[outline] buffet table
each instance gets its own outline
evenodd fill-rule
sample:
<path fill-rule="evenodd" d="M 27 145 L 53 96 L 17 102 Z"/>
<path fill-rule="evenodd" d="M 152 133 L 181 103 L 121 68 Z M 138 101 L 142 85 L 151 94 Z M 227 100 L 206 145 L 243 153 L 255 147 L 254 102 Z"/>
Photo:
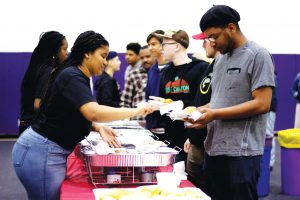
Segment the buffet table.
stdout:
<path fill-rule="evenodd" d="M 77 147 L 68 158 L 67 163 L 67 169 L 66 180 L 62 183 L 60 197 L 61 200 L 94 200 L 93 189 L 95 188 L 94 185 L 90 182 L 89 177 L 83 162 L 81 158 L 79 147 Z M 190 182 L 186 180 L 181 182 L 179 187 L 194 187 L 194 185 Z M 107 186 L 101 186 L 101 188 L 107 188 Z M 133 185 L 129 187 L 135 187 L 135 185 Z"/>
<path fill-rule="evenodd" d="M 65 180 L 62 185 L 61 190 L 60 200 L 94 200 L 94 197 L 93 192 L 94 186 L 91 184 L 87 182 L 74 182 L 71 180 Z M 194 185 L 190 182 L 186 180 L 181 182 L 180 187 L 194 187 Z"/>

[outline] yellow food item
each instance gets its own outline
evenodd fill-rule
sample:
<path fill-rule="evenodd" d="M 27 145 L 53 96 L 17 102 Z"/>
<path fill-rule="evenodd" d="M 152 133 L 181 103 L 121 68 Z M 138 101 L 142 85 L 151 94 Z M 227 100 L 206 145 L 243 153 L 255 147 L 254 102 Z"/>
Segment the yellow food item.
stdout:
<path fill-rule="evenodd" d="M 200 199 L 201 197 L 197 188 L 183 188 L 183 192 L 185 197 L 188 197 L 192 199 Z"/>
<path fill-rule="evenodd" d="M 164 99 L 164 103 L 172 103 L 173 101 L 174 100 L 167 98 L 169 99 Z"/>
<path fill-rule="evenodd" d="M 112 190 L 107 193 L 108 194 L 102 194 L 104 195 L 100 197 L 100 200 L 118 200 L 122 198 L 120 197 L 129 197 L 134 196 L 137 194 L 133 191 L 124 189 L 112 189 Z"/>
<path fill-rule="evenodd" d="M 109 196 L 103 196 L 105 197 L 100 197 L 100 200 L 117 200 L 113 197 Z"/>
<path fill-rule="evenodd" d="M 137 195 L 143 198 L 148 198 L 149 200 L 152 196 L 152 195 L 151 191 L 142 191 Z"/>
<path fill-rule="evenodd" d="M 151 188 L 145 187 L 144 187 L 139 191 L 142 192 L 150 192 L 151 194 Z"/>
<path fill-rule="evenodd" d="M 195 111 L 196 111 L 196 107 L 191 107 L 193 106 L 189 107 L 188 107 L 184 109 L 184 111 L 186 114 L 190 114 Z"/>
<path fill-rule="evenodd" d="M 157 187 L 155 187 L 152 192 L 152 195 L 155 196 L 159 196 L 162 190 L 161 188 Z"/>
<path fill-rule="evenodd" d="M 98 200 L 139 200 L 141 199 L 146 200 L 150 199 L 161 200 L 175 200 L 173 199 L 180 200 L 198 200 L 202 199 L 203 196 L 198 188 L 164 188 L 157 186 L 152 187 L 142 186 L 141 188 L 131 189 L 109 189 L 107 193 L 102 193 L 100 199 Z"/>

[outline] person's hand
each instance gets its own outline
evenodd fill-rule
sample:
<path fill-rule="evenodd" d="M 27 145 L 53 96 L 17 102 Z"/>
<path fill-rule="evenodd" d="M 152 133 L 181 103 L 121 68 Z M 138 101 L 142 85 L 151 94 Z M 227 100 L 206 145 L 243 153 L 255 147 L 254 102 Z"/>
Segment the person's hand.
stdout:
<path fill-rule="evenodd" d="M 201 107 L 197 108 L 197 110 L 202 113 L 201 117 L 195 121 L 192 119 L 186 119 L 184 120 L 190 123 L 194 125 L 187 126 L 186 128 L 193 128 L 198 129 L 203 128 L 210 122 L 214 120 L 216 115 L 216 111 L 213 109 L 206 107 Z"/>
<path fill-rule="evenodd" d="M 147 115 L 153 112 L 158 109 L 157 106 L 154 105 L 147 102 L 143 102 L 141 103 L 140 103 L 137 105 L 138 113 L 137 115 Z"/>
<path fill-rule="evenodd" d="M 217 110 L 206 107 L 199 107 L 197 110 L 202 113 L 202 115 L 197 121 L 198 123 L 203 124 L 207 124 L 215 119 L 216 115 L 216 111 Z"/>
<path fill-rule="evenodd" d="M 117 137 L 117 134 L 112 128 L 100 125 L 99 124 L 99 129 L 98 131 L 100 134 L 102 138 L 110 147 L 119 148 L 121 147 L 121 145 Z"/>
<path fill-rule="evenodd" d="M 190 148 L 190 143 L 189 139 L 187 139 L 184 144 L 184 152 L 187 153 L 188 153 L 188 152 Z"/>

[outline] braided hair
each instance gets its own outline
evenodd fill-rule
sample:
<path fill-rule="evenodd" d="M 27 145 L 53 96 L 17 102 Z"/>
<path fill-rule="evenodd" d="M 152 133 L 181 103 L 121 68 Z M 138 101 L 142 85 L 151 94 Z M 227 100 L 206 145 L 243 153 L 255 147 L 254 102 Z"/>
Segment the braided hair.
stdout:
<path fill-rule="evenodd" d="M 65 68 L 71 66 L 78 66 L 83 62 L 84 56 L 86 53 L 90 53 L 103 46 L 109 46 L 109 44 L 107 40 L 100 34 L 93 31 L 87 31 L 82 33 L 81 33 L 76 40 L 71 50 L 70 56 L 66 59 L 66 60 L 62 65 L 64 66 L 61 68 Z"/>
<path fill-rule="evenodd" d="M 56 78 L 63 69 L 73 66 L 79 66 L 83 62 L 84 56 L 87 53 L 93 52 L 97 49 L 104 46 L 109 46 L 109 44 L 107 40 L 100 34 L 93 31 L 87 31 L 80 34 L 75 41 L 73 47 L 71 48 L 71 52 L 67 59 L 51 74 L 50 80 L 48 84 L 46 94 L 43 100 L 47 100 L 50 95 L 50 91 L 53 84 Z"/>
<path fill-rule="evenodd" d="M 51 66 L 53 69 L 59 65 L 59 60 L 57 56 L 65 38 L 65 36 L 58 32 L 54 31 L 48 31 L 50 32 L 45 32 L 40 35 L 39 41 L 31 56 L 29 64 L 26 72 L 22 81 L 21 88 L 21 102 L 28 101 L 33 103 L 34 97 L 34 92 L 33 88 L 37 85 L 37 76 L 41 68 L 47 66 Z"/>

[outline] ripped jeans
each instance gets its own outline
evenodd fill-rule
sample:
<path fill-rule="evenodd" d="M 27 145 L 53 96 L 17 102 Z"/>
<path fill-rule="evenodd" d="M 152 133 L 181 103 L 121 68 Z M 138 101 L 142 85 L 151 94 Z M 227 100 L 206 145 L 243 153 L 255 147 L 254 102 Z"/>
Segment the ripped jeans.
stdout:
<path fill-rule="evenodd" d="M 65 178 L 66 170 L 66 163 L 67 157 L 71 152 L 70 150 L 66 150 L 50 140 L 42 136 L 36 132 L 30 127 L 23 132 L 14 145 L 12 152 L 12 160 L 16 174 L 25 188 L 27 192 L 28 198 L 30 200 L 59 200 L 61 184 Z"/>

